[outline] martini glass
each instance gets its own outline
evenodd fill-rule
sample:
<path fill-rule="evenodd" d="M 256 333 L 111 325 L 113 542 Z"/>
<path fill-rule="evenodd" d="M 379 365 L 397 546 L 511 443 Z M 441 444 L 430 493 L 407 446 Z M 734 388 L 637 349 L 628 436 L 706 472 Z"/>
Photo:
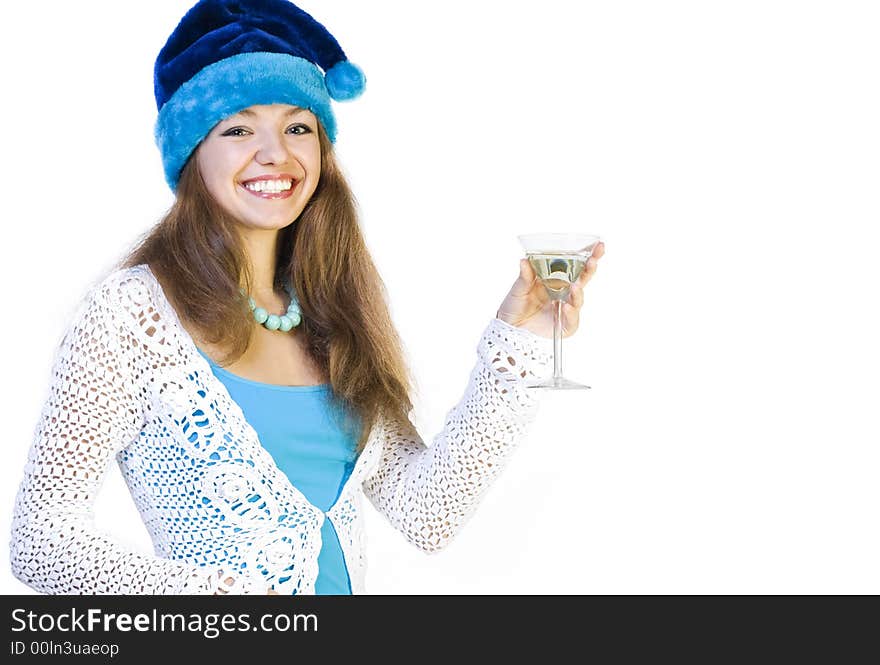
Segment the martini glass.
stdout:
<path fill-rule="evenodd" d="M 545 288 L 554 308 L 554 327 L 553 332 L 554 366 L 553 375 L 545 379 L 526 383 L 527 388 L 568 389 L 589 389 L 589 386 L 570 380 L 563 376 L 561 352 L 562 330 L 562 308 L 570 293 L 571 283 L 578 279 L 594 249 L 601 240 L 600 236 L 572 233 L 536 233 L 517 236 L 533 269 Z"/>

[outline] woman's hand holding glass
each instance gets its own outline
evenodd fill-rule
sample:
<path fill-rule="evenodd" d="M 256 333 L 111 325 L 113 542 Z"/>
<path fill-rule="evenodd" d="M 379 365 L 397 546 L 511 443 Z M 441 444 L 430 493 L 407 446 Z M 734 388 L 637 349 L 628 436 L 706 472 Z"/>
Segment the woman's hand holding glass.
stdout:
<path fill-rule="evenodd" d="M 526 257 L 520 261 L 520 273 L 498 310 L 496 317 L 513 326 L 520 327 L 540 336 L 549 338 L 553 338 L 554 316 L 555 305 Z M 583 289 L 596 272 L 599 260 L 604 254 L 604 243 L 600 242 L 594 249 L 581 274 L 571 285 L 569 297 L 563 304 L 563 337 L 569 337 L 577 331 L 579 324 L 579 314 L 584 302 Z"/>

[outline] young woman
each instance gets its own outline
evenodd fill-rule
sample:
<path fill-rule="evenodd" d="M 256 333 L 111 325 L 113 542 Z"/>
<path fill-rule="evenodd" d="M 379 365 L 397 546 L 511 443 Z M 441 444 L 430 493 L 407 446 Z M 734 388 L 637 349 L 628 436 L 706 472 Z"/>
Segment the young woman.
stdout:
<path fill-rule="evenodd" d="M 549 371 L 552 306 L 527 261 L 480 340 L 467 391 L 429 447 L 410 423 L 410 382 L 378 273 L 366 249 L 351 194 L 334 158 L 335 121 L 329 101 L 356 98 L 365 79 L 322 25 L 286 0 L 201 0 L 184 16 L 156 60 L 157 138 L 167 181 L 177 197 L 171 210 L 115 269 L 92 288 L 58 348 L 49 395 L 41 416 L 15 505 L 11 546 L 12 571 L 22 581 L 46 593 L 307 593 L 344 594 L 364 592 L 363 494 L 411 543 L 429 553 L 443 548 L 468 519 L 533 420 L 539 396 L 523 383 Z M 91 509 L 109 462 L 115 456 L 154 544 L 153 557 L 125 549 L 94 528 Z M 605 249 L 599 245 L 564 308 L 566 336 L 576 331 L 584 289 Z"/>

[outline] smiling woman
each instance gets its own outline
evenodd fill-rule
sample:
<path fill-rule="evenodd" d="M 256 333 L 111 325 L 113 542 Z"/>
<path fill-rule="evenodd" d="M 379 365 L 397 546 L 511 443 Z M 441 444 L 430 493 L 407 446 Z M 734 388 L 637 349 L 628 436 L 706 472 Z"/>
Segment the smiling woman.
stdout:
<path fill-rule="evenodd" d="M 287 0 L 200 0 L 184 15 L 155 62 L 156 136 L 166 180 L 176 199 L 167 213 L 87 296 L 57 350 L 51 387 L 16 500 L 10 554 L 14 575 L 34 588 L 49 593 L 347 594 L 365 591 L 363 496 L 415 547 L 431 553 L 445 548 L 467 521 L 524 436 L 540 397 L 525 384 L 546 372 L 550 361 L 550 306 L 527 261 L 479 341 L 467 388 L 428 447 L 411 422 L 411 381 L 383 285 L 362 235 L 352 192 L 337 163 L 334 147 L 336 128 L 331 102 L 357 98 L 366 80 L 325 27 Z M 155 546 L 152 556 L 129 551 L 95 528 L 91 511 L 109 461 L 115 457 Z M 599 246 L 565 304 L 568 334 L 576 330 L 583 289 L 603 252 Z"/>
<path fill-rule="evenodd" d="M 408 397 L 410 382 L 402 358 L 401 345 L 389 317 L 380 278 L 365 248 L 350 188 L 342 176 L 327 134 L 311 112 L 300 112 L 292 123 L 289 104 L 248 106 L 245 113 L 225 119 L 212 129 L 183 167 L 174 204 L 168 214 L 122 264 L 125 269 L 148 264 L 188 332 L 217 364 L 252 379 L 288 385 L 331 382 L 342 407 L 353 408 L 364 422 L 359 441 L 361 446 L 380 409 L 404 418 L 411 408 Z M 302 321 L 296 335 L 283 335 L 254 324 L 248 301 L 239 295 L 242 288 L 266 311 L 284 311 L 290 300 L 285 284 L 296 294 Z M 243 184 L 258 179 L 281 180 L 287 173 L 296 183 L 287 198 L 250 190 Z M 196 289 L 193 284 L 210 284 L 210 288 Z"/>
<path fill-rule="evenodd" d="M 299 216 L 314 193 L 320 177 L 321 155 L 317 118 L 310 111 L 283 104 L 254 106 L 220 122 L 202 141 L 195 153 L 198 167 L 208 192 L 221 206 L 233 212 L 240 223 L 240 232 L 247 236 L 264 231 L 277 231 L 289 225 Z M 249 241 L 250 248 L 255 249 L 259 241 Z M 266 203 L 282 200 L 286 201 L 285 205 Z M 257 288 L 264 288 L 270 285 L 258 283 Z"/>

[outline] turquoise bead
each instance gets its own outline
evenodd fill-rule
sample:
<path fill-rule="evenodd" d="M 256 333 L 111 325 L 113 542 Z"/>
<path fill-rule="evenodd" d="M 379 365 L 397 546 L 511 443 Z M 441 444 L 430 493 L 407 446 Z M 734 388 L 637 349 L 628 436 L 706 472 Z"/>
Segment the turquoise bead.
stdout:
<path fill-rule="evenodd" d="M 256 304 L 253 298 L 252 297 L 248 297 L 249 304 L 250 308 L 252 311 L 256 308 Z"/>
<path fill-rule="evenodd" d="M 258 323 L 262 324 L 268 319 L 269 315 L 266 309 L 258 307 L 253 310 L 253 314 L 255 319 Z"/>
<path fill-rule="evenodd" d="M 277 330 L 280 326 L 281 320 L 279 316 L 274 314 L 270 314 L 266 320 L 263 325 L 270 330 Z"/>
<path fill-rule="evenodd" d="M 292 322 L 293 327 L 298 326 L 301 322 L 301 316 L 299 312 L 288 312 L 287 316 Z"/>
<path fill-rule="evenodd" d="M 294 326 L 292 319 L 286 315 L 281 315 L 280 320 L 280 324 L 279 329 L 283 332 L 287 332 L 291 330 Z"/>

